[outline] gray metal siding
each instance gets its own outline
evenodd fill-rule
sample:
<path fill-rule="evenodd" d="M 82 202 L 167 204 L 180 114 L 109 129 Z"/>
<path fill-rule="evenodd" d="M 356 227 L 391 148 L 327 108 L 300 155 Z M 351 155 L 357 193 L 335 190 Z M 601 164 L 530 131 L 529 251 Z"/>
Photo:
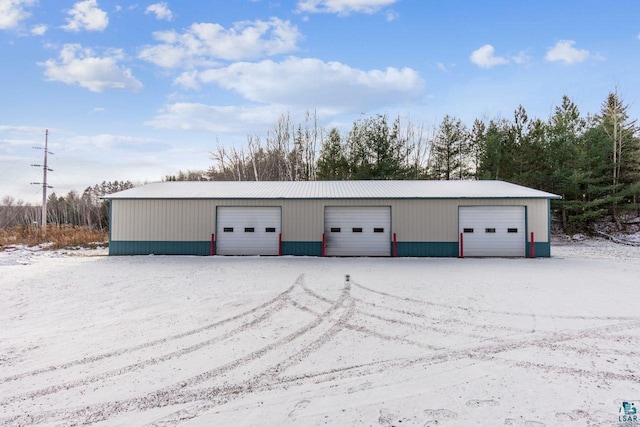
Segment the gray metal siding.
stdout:
<path fill-rule="evenodd" d="M 214 201 L 198 200 L 112 200 L 112 223 L 111 238 L 115 241 L 208 241 L 215 228 L 215 216 L 210 213 L 216 209 Z"/>

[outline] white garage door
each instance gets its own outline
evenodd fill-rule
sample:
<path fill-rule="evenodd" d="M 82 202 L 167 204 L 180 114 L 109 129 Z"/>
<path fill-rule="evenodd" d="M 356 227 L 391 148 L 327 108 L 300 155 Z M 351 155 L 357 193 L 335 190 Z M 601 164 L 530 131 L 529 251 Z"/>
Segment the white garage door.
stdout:
<path fill-rule="evenodd" d="M 281 230 L 281 207 L 217 207 L 216 255 L 279 255 L 279 237 Z"/>
<path fill-rule="evenodd" d="M 463 242 L 464 256 L 511 256 L 516 257 L 525 256 L 526 239 L 525 234 L 525 206 L 477 206 L 473 207 L 459 207 L 459 232 L 463 234 Z"/>
<path fill-rule="evenodd" d="M 390 227 L 391 207 L 325 207 L 325 255 L 330 256 L 390 256 Z"/>

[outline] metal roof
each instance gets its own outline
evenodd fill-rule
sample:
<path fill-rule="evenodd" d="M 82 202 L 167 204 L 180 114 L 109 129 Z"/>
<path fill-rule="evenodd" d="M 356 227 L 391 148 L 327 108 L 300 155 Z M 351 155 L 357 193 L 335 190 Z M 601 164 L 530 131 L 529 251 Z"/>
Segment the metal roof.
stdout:
<path fill-rule="evenodd" d="M 105 199 L 448 199 L 471 198 L 562 198 L 557 195 L 502 181 L 436 181 L 414 180 L 398 181 L 384 180 L 354 181 L 184 181 L 156 182 L 104 196 Z"/>

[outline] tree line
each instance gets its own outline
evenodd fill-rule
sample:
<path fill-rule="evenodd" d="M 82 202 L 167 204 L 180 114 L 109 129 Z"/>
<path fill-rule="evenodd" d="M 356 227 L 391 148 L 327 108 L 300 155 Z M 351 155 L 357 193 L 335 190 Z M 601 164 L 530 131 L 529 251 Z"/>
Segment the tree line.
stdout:
<path fill-rule="evenodd" d="M 336 126 L 327 130 L 319 126 L 315 113 L 307 113 L 300 123 L 294 124 L 288 114 L 282 115 L 264 137 L 249 136 L 243 147 L 219 147 L 210 153 L 213 165 L 207 170 L 190 170 L 163 177 L 165 181 L 247 180 L 254 181 L 354 180 L 377 179 L 409 180 L 418 179 L 443 180 L 502 180 L 561 195 L 563 200 L 552 200 L 552 207 L 565 231 L 585 230 L 602 217 L 610 215 L 619 228 L 623 228 L 619 214 L 633 209 L 640 215 L 640 135 L 636 120 L 629 117 L 629 108 L 617 91 L 608 94 L 597 114 L 583 116 L 573 101 L 565 96 L 547 120 L 529 117 L 523 106 L 518 106 L 512 118 L 476 119 L 470 127 L 454 116 L 447 115 L 432 129 L 383 114 L 356 119 L 347 130 L 340 131 Z M 133 187 L 131 181 L 112 181 L 87 187 L 81 194 L 71 190 L 66 196 L 49 195 L 47 207 L 47 223 L 104 229 L 108 227 L 109 204 L 101 196 Z M 0 229 L 39 222 L 40 209 L 7 196 L 0 202 Z"/>
<path fill-rule="evenodd" d="M 470 180 L 502 180 L 561 195 L 563 200 L 552 201 L 552 207 L 565 231 L 587 230 L 597 219 L 610 214 L 620 229 L 619 213 L 633 208 L 640 213 L 638 198 L 640 194 L 640 136 L 636 120 L 629 117 L 629 107 L 615 90 L 604 100 L 598 113 L 584 116 L 572 100 L 566 95 L 547 120 L 529 117 L 523 105 L 517 106 L 512 118 L 476 119 L 470 127 L 454 116 L 446 115 L 434 129 L 425 129 L 399 117 L 392 119 L 383 114 L 356 119 L 348 130 L 341 132 L 335 127 L 327 131 L 318 127 L 315 115 L 308 112 L 301 124 L 293 124 L 289 115 L 283 115 L 265 137 L 249 136 L 243 148 L 219 148 L 210 154 L 214 164 L 207 170 L 192 170 L 164 177 L 165 180 L 249 180 L 264 181 L 393 179 Z"/>
<path fill-rule="evenodd" d="M 55 193 L 51 193 L 47 199 L 47 223 L 56 226 L 68 225 L 73 226 L 84 226 L 89 228 L 103 230 L 108 229 L 109 223 L 109 200 L 101 200 L 103 196 L 134 187 L 132 181 L 119 181 L 104 181 L 100 184 L 88 187 L 80 194 L 75 191 L 71 191 L 65 196 L 59 196 Z M 41 206 L 35 206 L 6 195 L 2 200 L 0 206 L 0 230 L 14 227 L 35 225 L 41 223 Z"/>

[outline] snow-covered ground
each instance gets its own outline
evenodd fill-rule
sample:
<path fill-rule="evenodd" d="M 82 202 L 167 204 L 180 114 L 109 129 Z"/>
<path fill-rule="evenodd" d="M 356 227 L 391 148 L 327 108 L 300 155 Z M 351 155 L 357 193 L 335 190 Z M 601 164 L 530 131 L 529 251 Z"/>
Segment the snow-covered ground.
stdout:
<path fill-rule="evenodd" d="M 195 257 L 159 256 L 107 257 L 105 250 L 77 251 L 32 251 L 24 248 L 0 253 L 0 425 L 95 425 L 278 426 L 282 425 L 443 426 L 617 426 L 623 400 L 640 406 L 640 248 L 587 239 L 581 242 L 555 242 L 550 259 L 446 259 Z"/>

